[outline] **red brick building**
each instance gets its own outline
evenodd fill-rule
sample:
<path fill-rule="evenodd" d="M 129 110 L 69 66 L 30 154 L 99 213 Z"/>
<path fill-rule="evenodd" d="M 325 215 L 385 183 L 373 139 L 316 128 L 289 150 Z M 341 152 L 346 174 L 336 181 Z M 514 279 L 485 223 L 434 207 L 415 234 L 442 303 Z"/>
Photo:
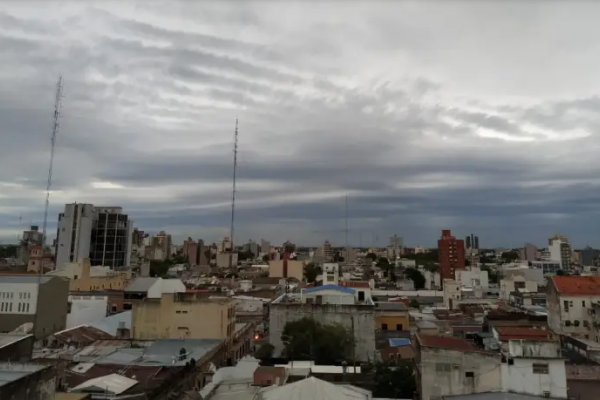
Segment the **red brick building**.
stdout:
<path fill-rule="evenodd" d="M 444 279 L 455 279 L 455 269 L 465 269 L 465 250 L 464 241 L 453 237 L 450 230 L 442 230 L 442 234 L 438 242 L 439 271 L 442 282 L 442 284 Z"/>

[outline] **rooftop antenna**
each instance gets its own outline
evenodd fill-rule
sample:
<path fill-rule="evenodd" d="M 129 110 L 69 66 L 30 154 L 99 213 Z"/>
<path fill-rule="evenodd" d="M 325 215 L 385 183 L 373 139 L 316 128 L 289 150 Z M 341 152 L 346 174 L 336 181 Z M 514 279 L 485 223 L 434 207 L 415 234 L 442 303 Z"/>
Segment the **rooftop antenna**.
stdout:
<path fill-rule="evenodd" d="M 62 74 L 57 81 L 56 91 L 54 113 L 52 128 L 51 141 L 50 158 L 48 172 L 44 213 L 42 232 L 42 255 L 44 255 L 47 237 L 47 222 L 49 203 L 49 199 L 51 187 L 54 157 L 56 137 L 59 130 L 60 115 L 62 98 L 63 80 L 62 81 Z M 42 275 L 43 271 L 43 258 L 39 270 L 39 275 Z"/>
<path fill-rule="evenodd" d="M 236 118 L 234 138 L 233 161 L 233 168 L 232 191 L 231 216 L 230 235 L 230 245 L 229 270 L 233 273 L 237 272 L 237 264 L 234 272 L 233 263 L 234 239 L 234 229 L 235 207 L 236 185 L 237 156 L 238 152 L 238 119 Z"/>

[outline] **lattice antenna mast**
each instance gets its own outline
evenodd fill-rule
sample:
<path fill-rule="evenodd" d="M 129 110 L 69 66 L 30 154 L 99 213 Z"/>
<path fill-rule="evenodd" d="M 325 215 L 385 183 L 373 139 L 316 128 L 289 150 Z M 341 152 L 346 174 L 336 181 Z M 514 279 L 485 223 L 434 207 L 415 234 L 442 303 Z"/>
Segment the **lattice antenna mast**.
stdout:
<path fill-rule="evenodd" d="M 50 158 L 48 172 L 45 203 L 43 224 L 42 233 L 42 255 L 45 250 L 47 235 L 47 223 L 50 193 L 51 187 L 53 168 L 56 138 L 60 125 L 60 116 L 62 101 L 63 79 L 60 75 L 58 81 L 56 88 L 56 92 L 53 122 L 51 140 Z M 43 264 L 39 269 L 39 273 L 42 274 L 43 268 Z"/>
<path fill-rule="evenodd" d="M 234 231 L 235 209 L 236 187 L 237 156 L 238 152 L 238 119 L 236 119 L 235 128 L 234 138 L 233 161 L 233 168 L 232 191 L 231 216 L 230 233 L 230 242 L 231 250 L 230 248 L 229 266 L 230 272 L 236 272 L 237 272 L 237 267 L 234 271 L 233 261 L 234 241 Z"/>

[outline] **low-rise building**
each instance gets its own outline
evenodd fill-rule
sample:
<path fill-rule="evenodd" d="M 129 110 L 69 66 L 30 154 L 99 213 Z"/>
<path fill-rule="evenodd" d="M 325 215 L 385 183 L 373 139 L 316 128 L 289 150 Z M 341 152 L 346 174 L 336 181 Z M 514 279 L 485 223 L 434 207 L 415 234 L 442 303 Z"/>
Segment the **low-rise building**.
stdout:
<path fill-rule="evenodd" d="M 56 372 L 52 366 L 30 363 L 24 363 L 6 362 L 0 364 L 0 399 L 5 400 L 22 400 L 26 399 L 47 400 L 54 400 L 56 384 Z"/>
<path fill-rule="evenodd" d="M 275 354 L 280 354 L 284 347 L 281 336 L 287 322 L 298 320 L 305 317 L 311 317 L 323 324 L 339 323 L 348 328 L 353 333 L 355 344 L 355 355 L 358 360 L 365 361 L 373 359 L 375 350 L 375 306 L 371 298 L 364 290 L 331 285 L 325 285 L 308 289 L 303 289 L 301 293 L 290 293 L 284 294 L 272 302 L 270 306 L 269 325 L 269 336 L 270 342 L 275 348 Z"/>
<path fill-rule="evenodd" d="M 70 279 L 70 291 L 76 291 L 105 290 L 122 290 L 126 287 L 131 276 L 130 270 L 114 270 L 109 267 L 103 266 L 97 266 L 91 267 L 90 260 L 87 258 L 74 262 L 65 263 L 63 268 L 58 269 L 48 273 L 47 275 L 60 276 Z"/>
<path fill-rule="evenodd" d="M 594 311 L 593 303 L 600 302 L 600 276 L 553 276 L 549 281 L 547 291 L 548 325 L 554 332 L 562 334 L 568 334 L 581 337 L 588 339 L 595 336 L 593 333 Z"/>
<path fill-rule="evenodd" d="M 33 324 L 33 333 L 37 339 L 43 338 L 56 332 L 65 329 L 68 309 L 69 280 L 65 278 L 45 275 L 30 275 L 0 275 L 0 332 L 10 332 L 25 324 Z"/>
<path fill-rule="evenodd" d="M 407 306 L 401 302 L 377 302 L 375 305 L 375 319 L 376 329 L 387 331 L 401 331 L 410 329 L 410 320 Z"/>
<path fill-rule="evenodd" d="M 517 292 L 526 292 L 533 293 L 538 292 L 538 282 L 534 280 L 528 280 L 525 276 L 518 274 L 512 274 L 511 276 L 500 281 L 500 298 L 507 302 L 510 300 L 511 295 Z"/>
<path fill-rule="evenodd" d="M 286 259 L 282 259 L 284 260 L 269 261 L 269 277 L 274 278 L 294 278 L 298 280 L 298 281 L 302 281 L 304 277 L 304 268 L 305 264 L 304 261 L 299 261 Z"/>
<path fill-rule="evenodd" d="M 143 300 L 133 302 L 132 317 L 132 337 L 138 339 L 183 338 L 223 339 L 230 342 L 235 332 L 235 302 L 229 299 L 218 299 L 212 300 L 201 297 L 193 291 L 173 293 L 163 293 L 160 298 L 147 298 Z"/>

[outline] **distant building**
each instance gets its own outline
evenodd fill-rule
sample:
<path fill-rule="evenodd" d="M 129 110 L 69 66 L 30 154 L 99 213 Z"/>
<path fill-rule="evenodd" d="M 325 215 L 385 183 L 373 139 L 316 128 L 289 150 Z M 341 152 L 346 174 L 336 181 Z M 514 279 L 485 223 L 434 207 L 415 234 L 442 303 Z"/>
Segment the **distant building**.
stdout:
<path fill-rule="evenodd" d="M 66 328 L 68 306 L 69 281 L 65 278 L 43 275 L 28 274 L 30 275 L 0 275 L 0 332 L 10 332 L 22 325 L 28 323 L 34 323 L 33 333 L 38 340 Z"/>
<path fill-rule="evenodd" d="M 334 254 L 333 249 L 330 242 L 326 240 L 322 246 L 318 248 L 317 249 L 314 256 L 316 262 L 329 262 L 333 261 L 334 257 Z"/>
<path fill-rule="evenodd" d="M 27 263 L 28 260 L 31 253 L 31 248 L 34 246 L 41 246 L 42 244 L 43 237 L 42 233 L 37 225 L 32 225 L 29 230 L 23 231 L 23 232 L 19 248 L 18 256 L 19 260 L 23 263 Z"/>
<path fill-rule="evenodd" d="M 568 241 L 563 237 L 558 238 L 553 238 L 549 246 L 550 258 L 552 261 L 556 261 L 560 263 L 563 270 L 569 269 L 571 262 L 571 256 L 572 250 L 570 245 Z"/>
<path fill-rule="evenodd" d="M 479 241 L 478 236 L 476 236 L 472 234 L 468 235 L 465 240 L 466 248 L 468 250 L 478 250 L 479 248 Z"/>
<path fill-rule="evenodd" d="M 402 237 L 395 234 L 391 237 L 390 236 L 390 241 L 387 250 L 387 254 L 389 258 L 395 259 L 401 257 L 404 251 L 403 248 L 403 239 Z"/>
<path fill-rule="evenodd" d="M 129 266 L 131 259 L 132 240 L 133 230 L 132 222 L 120 207 L 95 207 L 91 204 L 82 204 L 75 203 L 65 205 L 64 211 L 59 216 L 55 254 L 57 268 L 61 268 L 66 262 L 76 262 L 81 259 L 88 258 L 93 266 L 102 265 L 114 268 Z"/>
<path fill-rule="evenodd" d="M 52 270 L 55 268 L 54 257 L 51 255 L 43 252 L 41 245 L 33 245 L 29 247 L 30 249 L 30 254 L 28 258 L 27 265 L 27 272 L 39 273 L 41 267 L 41 272 L 44 273 Z"/>
<path fill-rule="evenodd" d="M 455 279 L 455 271 L 458 269 L 464 269 L 465 265 L 465 253 L 464 242 L 463 240 L 459 240 L 452 236 L 450 230 L 443 230 L 441 238 L 438 241 L 439 270 L 442 282 L 446 279 Z"/>
<path fill-rule="evenodd" d="M 266 254 L 270 253 L 270 242 L 264 239 L 261 239 L 260 249 L 261 253 L 266 253 Z"/>
<path fill-rule="evenodd" d="M 249 240 L 243 247 L 243 251 L 252 253 L 254 257 L 258 257 L 259 253 L 259 247 L 258 243 L 254 242 L 253 240 Z"/>
<path fill-rule="evenodd" d="M 579 251 L 579 264 L 586 266 L 596 266 L 600 257 L 600 250 L 594 249 L 587 245 L 585 248 Z"/>
<path fill-rule="evenodd" d="M 48 275 L 64 277 L 69 279 L 69 290 L 74 291 L 109 290 L 123 290 L 127 284 L 131 276 L 131 270 L 122 270 L 116 271 L 104 266 L 96 266 L 92 267 L 89 259 L 85 258 L 73 263 L 66 263 L 63 268 L 57 269 L 47 274 Z"/>
<path fill-rule="evenodd" d="M 530 243 L 526 243 L 522 249 L 520 249 L 520 251 L 519 255 L 521 260 L 524 261 L 535 261 L 538 255 L 538 250 L 536 246 Z"/>
<path fill-rule="evenodd" d="M 300 261 L 285 259 L 281 260 L 275 261 L 269 261 L 269 277 L 274 278 L 294 278 L 299 281 L 303 281 L 304 275 L 304 269 L 305 265 L 304 261 Z"/>
<path fill-rule="evenodd" d="M 289 241 L 286 241 L 282 246 L 283 252 L 286 253 L 290 254 L 295 252 L 296 250 L 296 245 L 293 243 Z"/>

